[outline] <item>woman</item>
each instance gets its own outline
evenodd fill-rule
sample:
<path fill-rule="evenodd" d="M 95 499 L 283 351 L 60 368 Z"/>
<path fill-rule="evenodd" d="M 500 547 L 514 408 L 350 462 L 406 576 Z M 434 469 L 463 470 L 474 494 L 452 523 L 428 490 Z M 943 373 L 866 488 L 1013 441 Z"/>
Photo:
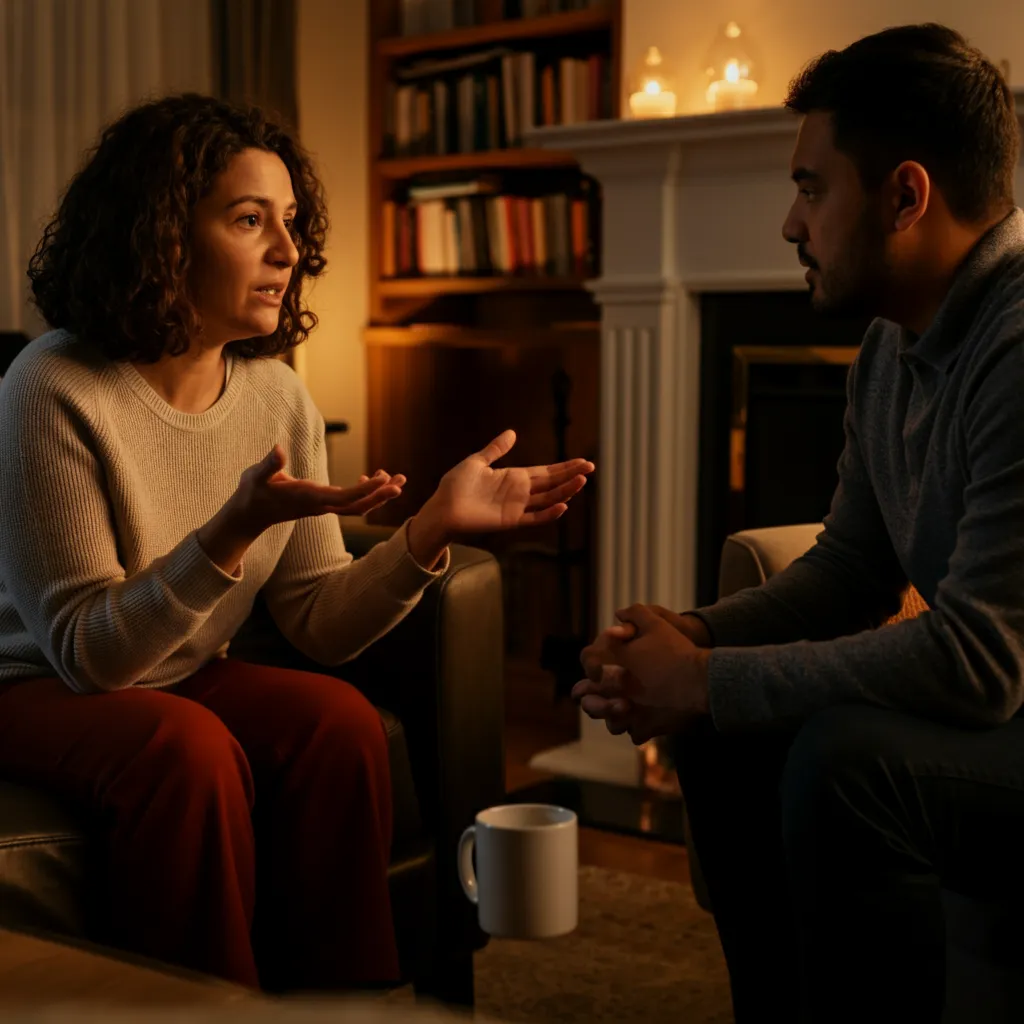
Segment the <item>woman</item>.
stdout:
<path fill-rule="evenodd" d="M 65 195 L 29 266 L 36 304 L 52 328 L 17 357 L 0 389 L 0 774 L 47 790 L 87 811 L 106 839 L 106 921 L 111 942 L 253 986 L 314 988 L 391 982 L 399 970 L 385 882 L 392 824 L 384 731 L 375 710 L 355 689 L 329 676 L 243 664 L 225 654 L 260 590 L 283 633 L 296 647 L 325 665 L 345 662 L 393 627 L 447 565 L 447 545 L 462 535 L 548 521 L 560 515 L 594 466 L 582 460 L 536 469 L 492 469 L 515 441 L 510 430 L 448 472 L 424 508 L 389 540 L 355 563 L 345 551 L 337 515 L 362 513 L 399 494 L 405 478 L 381 472 L 347 489 L 328 485 L 322 420 L 300 380 L 277 355 L 304 341 L 316 318 L 301 305 L 304 280 L 322 273 L 326 217 L 322 191 L 307 156 L 289 135 L 256 112 L 191 94 L 142 105 L 110 126 Z"/>

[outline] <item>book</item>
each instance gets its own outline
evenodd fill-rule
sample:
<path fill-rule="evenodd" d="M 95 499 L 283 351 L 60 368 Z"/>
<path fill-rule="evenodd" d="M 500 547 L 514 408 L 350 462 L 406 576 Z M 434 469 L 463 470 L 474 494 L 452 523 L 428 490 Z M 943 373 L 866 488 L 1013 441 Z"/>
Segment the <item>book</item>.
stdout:
<path fill-rule="evenodd" d="M 393 277 L 398 274 L 397 245 L 397 207 L 394 201 L 385 201 L 382 206 L 381 245 L 381 274 L 385 277 Z"/>
<path fill-rule="evenodd" d="M 492 63 L 497 64 L 503 57 L 512 53 L 508 48 L 501 47 L 475 51 L 453 58 L 424 60 L 400 67 L 394 73 L 395 80 L 406 82 L 443 75 L 448 75 L 460 71 L 475 70 Z"/>
<path fill-rule="evenodd" d="M 502 96 L 503 120 L 505 136 L 505 145 L 510 146 L 518 145 L 520 141 L 520 119 L 518 113 L 518 101 L 516 81 L 517 72 L 516 55 L 508 54 L 503 57 L 501 62 L 502 82 Z"/>
<path fill-rule="evenodd" d="M 607 53 L 597 52 L 584 57 L 542 55 L 530 50 L 515 51 L 495 48 L 451 59 L 425 61 L 400 69 L 388 87 L 384 117 L 383 156 L 480 152 L 522 145 L 525 134 L 538 125 L 571 124 L 612 116 L 611 64 Z"/>
<path fill-rule="evenodd" d="M 539 195 L 530 193 L 530 182 L 523 180 L 524 191 L 496 192 L 496 181 L 488 177 L 477 181 L 440 183 L 409 189 L 405 202 L 391 198 L 382 205 L 381 273 L 385 277 L 403 276 L 500 275 L 528 274 L 588 277 L 596 272 L 599 223 L 599 193 L 593 180 L 583 176 L 574 184 L 567 181 L 565 190 Z"/>
<path fill-rule="evenodd" d="M 518 94 L 517 98 L 518 128 L 517 134 L 520 138 L 535 125 L 536 94 L 536 64 L 535 55 L 528 51 L 518 54 L 517 61 Z"/>
<path fill-rule="evenodd" d="M 413 185 L 408 188 L 407 193 L 410 202 L 418 202 L 436 199 L 455 198 L 465 196 L 497 193 L 498 183 L 496 176 L 484 176 L 472 180 L 464 181 L 441 182 L 427 185 Z"/>

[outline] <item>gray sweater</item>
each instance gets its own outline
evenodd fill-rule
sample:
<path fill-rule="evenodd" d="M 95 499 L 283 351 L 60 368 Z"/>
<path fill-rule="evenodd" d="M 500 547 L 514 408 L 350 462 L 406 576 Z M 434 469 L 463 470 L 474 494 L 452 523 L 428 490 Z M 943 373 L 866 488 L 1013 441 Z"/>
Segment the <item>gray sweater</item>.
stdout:
<path fill-rule="evenodd" d="M 839 484 L 815 547 L 766 583 L 697 610 L 717 645 L 709 660 L 711 710 L 720 730 L 795 726 L 817 711 L 837 704 L 868 703 L 966 727 L 992 727 L 1012 717 L 1021 707 L 1024 682 L 1024 214 L 1018 208 L 983 237 L 965 261 L 932 325 L 919 338 L 890 321 L 875 320 L 849 373 L 845 448 L 839 463 Z M 872 629 L 897 610 L 908 580 L 930 606 L 923 615 L 879 630 Z"/>

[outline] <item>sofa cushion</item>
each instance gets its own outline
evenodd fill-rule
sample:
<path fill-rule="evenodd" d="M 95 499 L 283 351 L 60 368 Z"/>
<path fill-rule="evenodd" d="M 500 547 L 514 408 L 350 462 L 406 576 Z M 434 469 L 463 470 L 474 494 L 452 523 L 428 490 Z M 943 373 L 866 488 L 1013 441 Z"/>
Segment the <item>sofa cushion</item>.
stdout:
<path fill-rule="evenodd" d="M 85 883 L 87 844 L 82 823 L 64 806 L 41 792 L 18 784 L 0 781 L 0 926 L 14 928 L 40 928 L 82 937 L 85 933 Z"/>

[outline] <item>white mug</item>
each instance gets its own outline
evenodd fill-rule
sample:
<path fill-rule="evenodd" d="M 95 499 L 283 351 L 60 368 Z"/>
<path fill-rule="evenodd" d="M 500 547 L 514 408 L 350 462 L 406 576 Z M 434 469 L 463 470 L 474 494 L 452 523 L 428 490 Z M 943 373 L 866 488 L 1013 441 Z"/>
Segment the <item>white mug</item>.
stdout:
<path fill-rule="evenodd" d="M 494 937 L 526 939 L 548 938 L 573 932 L 578 922 L 578 833 L 576 813 L 564 808 L 540 803 L 492 807 L 477 814 L 474 824 L 465 830 L 458 846 L 458 866 L 461 883 L 468 898 L 478 906 L 480 927 Z"/>

